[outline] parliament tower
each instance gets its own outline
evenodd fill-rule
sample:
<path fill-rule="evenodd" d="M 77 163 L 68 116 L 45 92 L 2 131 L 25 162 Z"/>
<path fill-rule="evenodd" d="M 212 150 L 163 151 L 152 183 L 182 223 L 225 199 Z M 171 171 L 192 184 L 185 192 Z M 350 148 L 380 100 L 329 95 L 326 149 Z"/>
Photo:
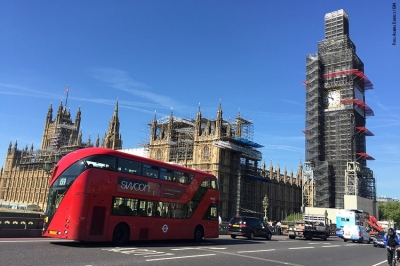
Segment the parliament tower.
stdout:
<path fill-rule="evenodd" d="M 376 201 L 375 181 L 372 170 L 367 167 L 367 161 L 375 159 L 367 154 L 366 138 L 373 135 L 366 127 L 366 117 L 374 114 L 366 103 L 366 91 L 372 88 L 372 84 L 364 73 L 364 64 L 357 54 L 355 45 L 349 37 L 349 15 L 343 9 L 325 14 L 325 38 L 318 43 L 318 53 L 307 55 L 306 61 L 306 128 L 304 132 L 306 137 L 306 160 L 303 172 L 303 206 L 333 208 L 344 208 L 344 195 L 352 195 Z"/>

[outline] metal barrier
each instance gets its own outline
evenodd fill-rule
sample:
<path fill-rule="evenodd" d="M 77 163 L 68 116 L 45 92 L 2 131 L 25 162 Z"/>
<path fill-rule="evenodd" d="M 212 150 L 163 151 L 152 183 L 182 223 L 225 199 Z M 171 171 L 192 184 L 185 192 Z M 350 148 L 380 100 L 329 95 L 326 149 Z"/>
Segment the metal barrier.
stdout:
<path fill-rule="evenodd" d="M 43 225 L 43 218 L 25 217 L 0 217 L 0 238 L 27 237 L 37 237 L 41 236 L 42 229 Z"/>

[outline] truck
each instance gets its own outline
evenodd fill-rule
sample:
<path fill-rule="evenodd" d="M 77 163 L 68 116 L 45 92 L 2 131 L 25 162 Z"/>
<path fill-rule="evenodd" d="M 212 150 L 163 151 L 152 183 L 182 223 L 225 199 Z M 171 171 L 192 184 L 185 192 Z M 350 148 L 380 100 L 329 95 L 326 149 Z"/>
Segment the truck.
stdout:
<path fill-rule="evenodd" d="M 330 233 L 330 227 L 328 224 L 328 220 L 326 216 L 320 215 L 303 215 L 303 220 L 294 221 L 293 225 L 290 226 L 288 230 L 288 235 L 290 239 L 295 239 L 296 237 L 303 238 L 309 240 L 315 238 L 319 238 L 325 240 L 329 237 Z"/>
<path fill-rule="evenodd" d="M 366 227 L 368 228 L 370 235 L 372 241 L 379 232 L 384 232 L 384 228 L 381 225 L 373 215 L 369 215 L 368 219 L 366 221 Z"/>

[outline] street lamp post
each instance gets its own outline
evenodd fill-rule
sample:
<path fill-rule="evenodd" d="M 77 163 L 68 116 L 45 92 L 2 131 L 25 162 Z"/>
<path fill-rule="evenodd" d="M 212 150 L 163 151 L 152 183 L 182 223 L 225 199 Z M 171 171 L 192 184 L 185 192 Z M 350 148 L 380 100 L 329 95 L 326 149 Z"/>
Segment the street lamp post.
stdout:
<path fill-rule="evenodd" d="M 267 214 L 268 202 L 268 198 L 266 194 L 263 199 L 262 203 L 264 210 L 264 221 L 267 222 L 268 220 Z"/>
<path fill-rule="evenodd" d="M 59 154 L 53 154 L 55 155 L 51 155 L 44 163 L 43 166 L 43 170 L 44 170 L 46 174 L 51 175 L 55 164 L 61 159 L 61 155 Z"/>

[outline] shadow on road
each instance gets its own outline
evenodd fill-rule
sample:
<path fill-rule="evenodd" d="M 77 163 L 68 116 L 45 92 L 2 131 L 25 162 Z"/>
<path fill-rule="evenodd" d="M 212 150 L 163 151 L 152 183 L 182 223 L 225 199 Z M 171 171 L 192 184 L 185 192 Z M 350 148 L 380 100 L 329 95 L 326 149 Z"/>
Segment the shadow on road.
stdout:
<path fill-rule="evenodd" d="M 205 239 L 200 242 L 196 242 L 192 240 L 169 240 L 135 241 L 131 241 L 123 247 L 147 247 L 150 245 L 153 247 L 170 247 L 195 246 L 220 245 L 228 246 L 231 245 L 240 245 L 247 244 L 245 245 L 258 244 L 261 242 L 273 242 L 278 240 L 273 238 L 270 240 L 266 240 L 261 238 L 257 238 L 253 240 L 249 240 L 245 238 L 236 237 L 236 239 L 232 239 L 228 236 L 221 236 L 217 239 Z M 111 247 L 116 247 L 110 242 L 91 242 L 69 241 L 64 242 L 60 241 L 55 242 L 50 242 L 51 244 L 56 245 L 63 246 L 67 246 L 75 248 L 88 248 Z"/>

